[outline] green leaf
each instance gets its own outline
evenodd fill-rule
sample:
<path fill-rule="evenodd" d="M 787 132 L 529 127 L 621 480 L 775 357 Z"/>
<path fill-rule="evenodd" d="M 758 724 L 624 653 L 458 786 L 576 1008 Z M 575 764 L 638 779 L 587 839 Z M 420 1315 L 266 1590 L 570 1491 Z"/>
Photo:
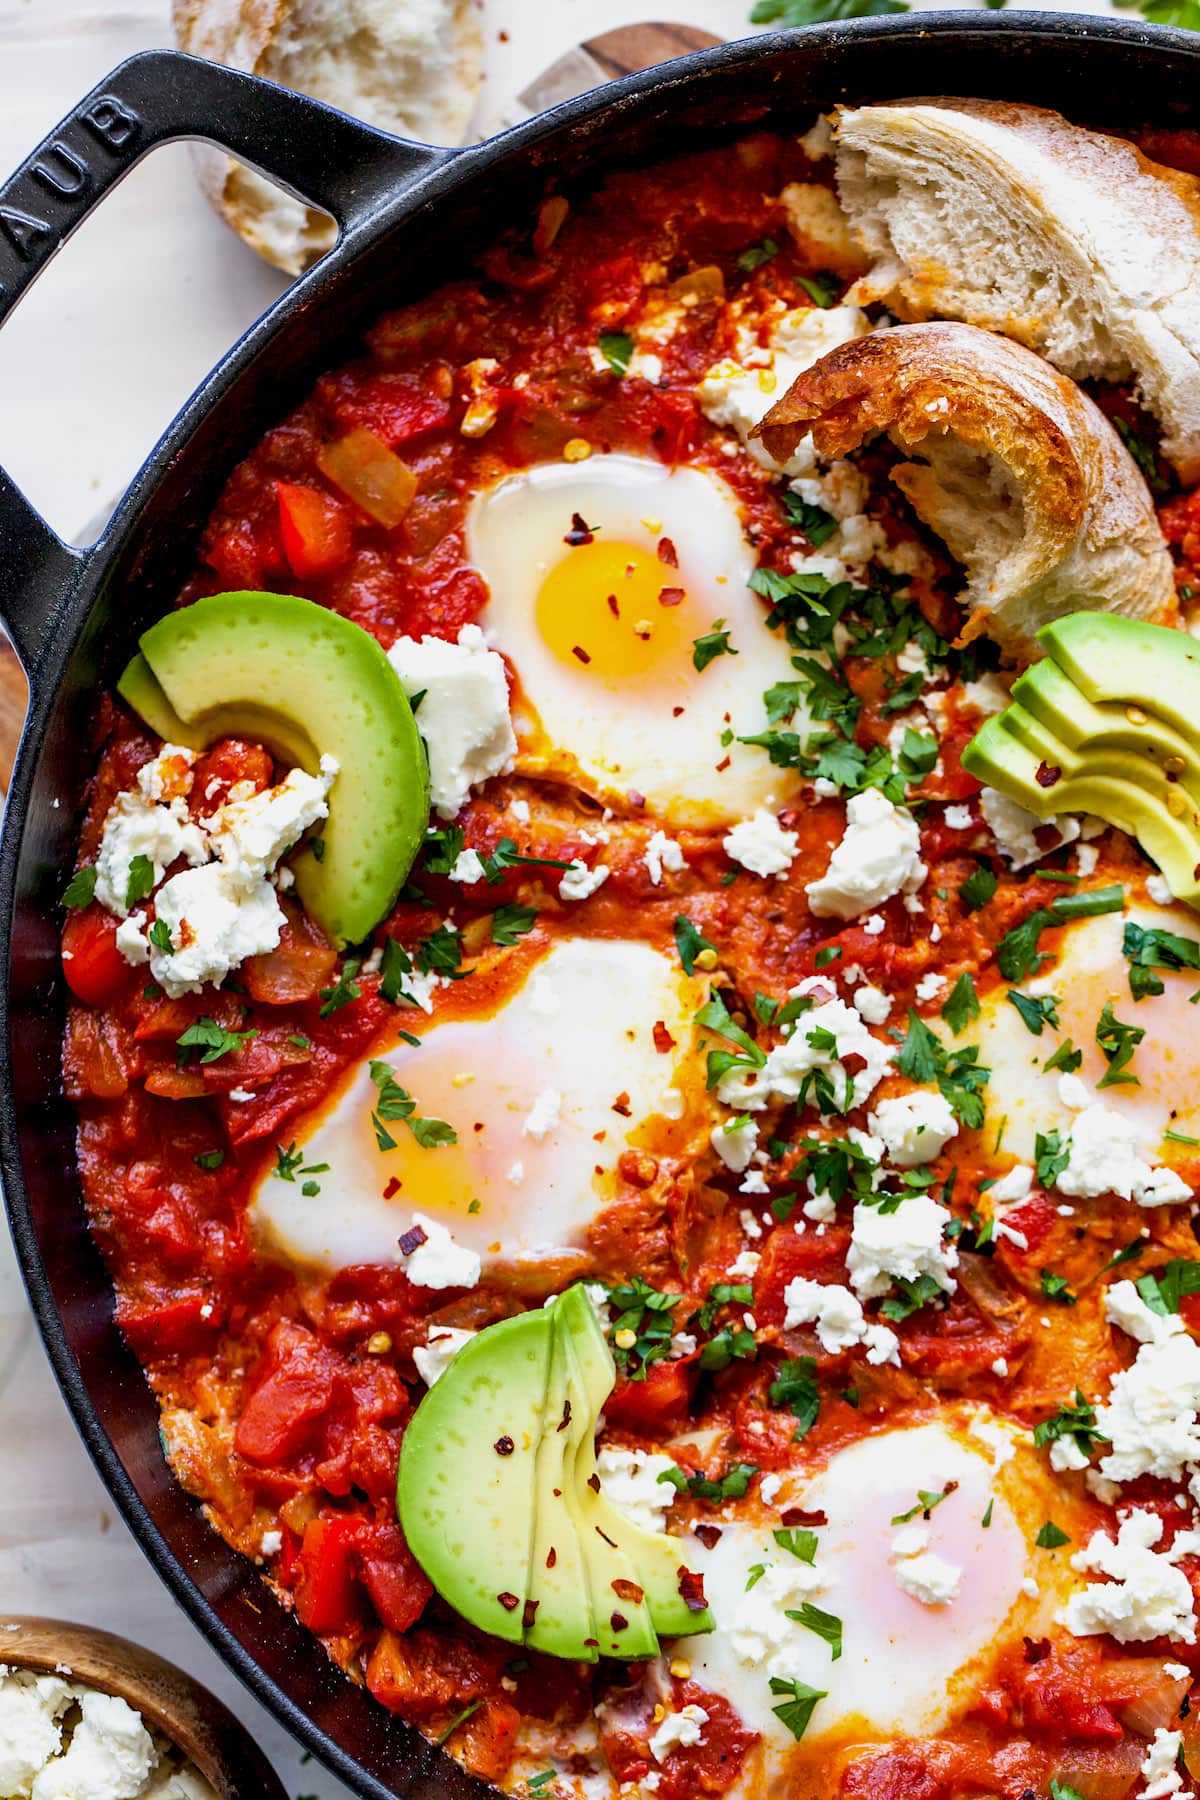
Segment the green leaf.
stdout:
<path fill-rule="evenodd" d="M 512 946 L 524 935 L 534 928 L 538 915 L 535 908 L 512 903 L 497 908 L 491 918 L 491 931 L 493 942 L 502 947 Z"/>
<path fill-rule="evenodd" d="M 1079 1790 L 1067 1783 L 1051 1778 L 1049 1786 L 1050 1800 L 1085 1800 Z"/>
<path fill-rule="evenodd" d="M 835 516 L 816 504 L 803 500 L 799 495 L 787 489 L 782 496 L 784 510 L 790 522 L 805 535 L 814 549 L 820 548 L 838 529 L 839 522 Z"/>
<path fill-rule="evenodd" d="M 826 1695 L 826 1691 L 819 1690 L 799 1680 L 787 1680 L 772 1676 L 769 1681 L 770 1691 L 775 1696 L 790 1695 L 790 1699 L 784 1704 L 772 1708 L 773 1713 L 777 1716 L 797 1741 L 803 1738 L 816 1706 Z"/>
<path fill-rule="evenodd" d="M 1035 1160 L 1037 1180 L 1044 1187 L 1049 1188 L 1067 1165 L 1070 1155 L 1069 1146 L 1065 1145 L 1059 1131 L 1053 1130 L 1044 1134 L 1037 1134 L 1035 1140 Z"/>
<path fill-rule="evenodd" d="M 609 1300 L 615 1310 L 611 1338 L 614 1358 L 622 1371 L 632 1380 L 644 1379 L 647 1367 L 668 1355 L 674 1330 L 673 1310 L 682 1295 L 656 1290 L 640 1276 L 632 1276 L 629 1282 L 609 1287 Z M 635 1342 L 624 1348 L 616 1339 L 627 1331 L 634 1332 Z"/>
<path fill-rule="evenodd" d="M 1009 989 L 1005 997 L 1015 1008 L 1029 1031 L 1036 1036 L 1040 1036 L 1046 1026 L 1057 1029 L 1059 1023 L 1057 1009 L 1061 998 L 1055 995 L 1033 996 L 1023 993 L 1016 989 Z"/>
<path fill-rule="evenodd" d="M 1023 922 L 1009 931 L 1001 940 L 997 950 L 997 964 L 1002 975 L 1010 982 L 1020 981 L 1037 972 L 1046 958 L 1038 949 L 1042 931 L 1055 922 L 1054 915 L 1047 909 L 1037 909 Z"/>
<path fill-rule="evenodd" d="M 320 991 L 321 1006 L 319 1016 L 325 1018 L 361 996 L 361 987 L 355 978 L 361 969 L 363 958 L 359 955 L 345 957 L 335 984 Z"/>
<path fill-rule="evenodd" d="M 173 948 L 170 930 L 166 920 L 156 918 L 150 926 L 147 934 L 150 943 L 156 950 L 170 954 Z"/>
<path fill-rule="evenodd" d="M 1040 1548 L 1055 1549 L 1067 1544 L 1071 1541 L 1069 1535 L 1065 1533 L 1051 1521 L 1047 1521 L 1040 1529 L 1035 1540 L 1035 1545 Z"/>
<path fill-rule="evenodd" d="M 815 306 L 822 309 L 832 308 L 837 300 L 841 284 L 833 274 L 824 273 L 809 277 L 797 276 L 798 283 L 805 291 Z M 830 4 L 832 0 L 823 0 L 823 4 Z"/>
<path fill-rule="evenodd" d="M 897 1057 L 897 1066 L 900 1072 L 915 1084 L 926 1085 L 933 1082 L 945 1061 L 945 1049 L 938 1038 L 912 1007 L 908 1009 L 909 1026 L 907 1035 Z"/>
<path fill-rule="evenodd" d="M 422 867 L 427 873 L 449 875 L 464 847 L 464 835 L 462 829 L 456 825 L 429 829 L 422 845 Z"/>
<path fill-rule="evenodd" d="M 187 1062 L 189 1050 L 200 1049 L 204 1052 L 199 1059 L 202 1064 L 212 1064 L 224 1056 L 237 1051 L 242 1045 L 258 1035 L 256 1028 L 241 1032 L 227 1031 L 210 1017 L 202 1016 L 175 1039 L 181 1053 L 180 1062 Z"/>
<path fill-rule="evenodd" d="M 455 1732 L 482 1707 L 484 1703 L 482 1699 L 476 1699 L 471 1702 L 447 1725 L 443 1731 L 434 1741 L 435 1748 L 439 1748 L 446 1743 Z"/>
<path fill-rule="evenodd" d="M 598 340 L 598 346 L 602 355 L 613 371 L 619 376 L 623 376 L 627 373 L 635 348 L 633 337 L 623 332 L 600 333 Z"/>
<path fill-rule="evenodd" d="M 895 1283 L 899 1294 L 890 1296 L 882 1302 L 881 1312 L 893 1322 L 901 1322 L 917 1311 L 943 1297 L 943 1291 L 931 1275 L 923 1274 L 912 1281 L 897 1276 Z"/>
<path fill-rule="evenodd" d="M 65 907 L 76 909 L 85 907 L 93 901 L 98 870 L 92 865 L 84 865 L 75 872 L 63 893 L 61 902 Z"/>
<path fill-rule="evenodd" d="M 774 1541 L 780 1547 L 805 1564 L 812 1565 L 819 1545 L 819 1539 L 817 1533 L 809 1528 L 778 1528 L 773 1533 Z"/>
<path fill-rule="evenodd" d="M 1142 438 L 1125 419 L 1114 416 L 1112 422 L 1118 434 L 1153 492 L 1164 492 L 1167 485 L 1160 474 L 1156 455 L 1153 446 Z M 1192 11 L 1194 29 L 1200 26 L 1200 9 L 1193 0 L 1143 0 L 1141 7 L 1143 16 L 1157 23 L 1174 24 L 1187 24 L 1186 19 L 1165 15 Z"/>
<path fill-rule="evenodd" d="M 841 1619 L 809 1602 L 804 1602 L 798 1610 L 785 1609 L 785 1616 L 823 1639 L 831 1648 L 831 1661 L 838 1661 L 842 1655 L 843 1639 L 843 1623 Z"/>
<path fill-rule="evenodd" d="M 790 1409 L 798 1422 L 794 1441 L 801 1441 L 817 1421 L 820 1405 L 820 1396 L 816 1378 L 816 1360 L 810 1357 L 801 1357 L 781 1364 L 775 1379 L 768 1388 L 768 1399 L 771 1406 Z"/>
<path fill-rule="evenodd" d="M 1082 1051 L 1075 1047 L 1071 1038 L 1067 1037 L 1058 1045 L 1054 1051 L 1043 1063 L 1043 1073 L 1058 1070 L 1068 1073 L 1072 1073 L 1078 1070 L 1082 1063 Z"/>
<path fill-rule="evenodd" d="M 691 977 L 695 971 L 696 959 L 703 951 L 712 951 L 714 956 L 718 954 L 716 945 L 704 937 L 687 915 L 676 915 L 673 928 L 675 941 L 681 964 L 686 974 Z"/>
<path fill-rule="evenodd" d="M 939 749 L 938 741 L 935 735 L 917 731 L 906 725 L 898 760 L 900 771 L 910 783 L 922 780 L 931 773 L 938 759 Z"/>
<path fill-rule="evenodd" d="M 1200 0 L 1143 0 L 1142 14 L 1149 22 L 1196 31 L 1200 31 Z M 1156 482 L 1151 484 L 1157 491 L 1162 491 L 1167 484 L 1158 476 Z"/>
<path fill-rule="evenodd" d="M 1137 1290 L 1148 1307 L 1161 1316 L 1178 1313 L 1184 1297 L 1200 1292 L 1200 1261 L 1176 1258 L 1171 1260 L 1163 1267 L 1138 1278 Z"/>
<path fill-rule="evenodd" d="M 918 1490 L 918 1501 L 908 1510 L 891 1518 L 891 1525 L 899 1525 L 908 1523 L 919 1515 L 928 1520 L 933 1510 L 949 1496 L 955 1489 L 956 1484 L 950 1483 L 945 1489 L 938 1491 Z"/>
<path fill-rule="evenodd" d="M 1105 1003 L 1094 1034 L 1109 1067 L 1097 1085 L 1098 1090 L 1115 1085 L 1140 1085 L 1139 1077 L 1131 1073 L 1124 1073 L 1137 1047 L 1147 1034 L 1144 1027 L 1130 1025 L 1116 1019 L 1111 999 Z"/>
<path fill-rule="evenodd" d="M 416 1004 L 411 995 L 404 989 L 404 978 L 413 972 L 413 962 L 404 947 L 395 939 L 389 937 L 385 941 L 382 951 L 380 993 L 385 1000 L 394 1005 L 402 1001 L 409 1005 Z"/>
<path fill-rule="evenodd" d="M 1042 1294 L 1048 1299 L 1068 1305 L 1075 1305 L 1077 1297 L 1070 1287 L 1067 1278 L 1047 1268 L 1040 1270 L 1040 1281 Z"/>
<path fill-rule="evenodd" d="M 926 672 L 922 669 L 917 669 L 907 675 L 893 687 L 881 705 L 881 711 L 886 715 L 906 710 L 919 700 L 926 682 Z"/>
<path fill-rule="evenodd" d="M 752 1479 L 758 1472 L 757 1465 L 737 1464 L 718 1480 L 700 1474 L 684 1478 L 684 1485 L 688 1494 L 693 1497 L 710 1501 L 722 1501 L 744 1497 Z M 667 1471 L 657 1479 L 662 1480 L 671 1479 Z M 677 1476 L 681 1471 L 673 1471 Z"/>
<path fill-rule="evenodd" d="M 414 959 L 419 972 L 426 975 L 435 973 L 443 975 L 450 979 L 457 979 L 462 957 L 462 936 L 456 929 L 444 923 L 418 943 Z"/>
<path fill-rule="evenodd" d="M 941 1009 L 941 1015 L 956 1035 L 960 1034 L 969 1023 L 980 1016 L 980 1006 L 974 982 L 970 973 L 964 971 L 959 977 Z"/>
<path fill-rule="evenodd" d="M 210 1151 L 194 1155 L 192 1159 L 195 1165 L 206 1171 L 213 1171 L 221 1167 L 225 1158 L 225 1151 L 220 1148 Z"/>
<path fill-rule="evenodd" d="M 369 1066 L 370 1079 L 379 1091 L 377 1109 L 371 1116 L 380 1150 L 395 1148 L 395 1141 L 382 1122 L 403 1122 L 423 1149 L 457 1143 L 457 1132 L 445 1121 L 416 1115 L 414 1099 L 396 1080 L 390 1065 L 380 1059 L 371 1059 Z"/>
<path fill-rule="evenodd" d="M 730 644 L 730 633 L 725 627 L 725 619 L 718 618 L 709 632 L 695 639 L 693 643 L 693 665 L 698 672 L 703 672 L 712 661 L 723 655 L 737 655 L 738 651 Z"/>
<path fill-rule="evenodd" d="M 482 859 L 487 884 L 493 886 L 498 884 L 509 869 L 519 866 L 547 867 L 564 871 L 571 866 L 568 861 L 530 855 L 520 852 L 514 839 L 506 836 L 500 839 L 493 851 Z"/>
<path fill-rule="evenodd" d="M 769 724 L 774 724 L 790 719 L 800 704 L 801 696 L 801 684 L 797 681 L 782 681 L 774 684 L 764 692 L 763 698 Z"/>
<path fill-rule="evenodd" d="M 155 884 L 154 865 L 150 858 L 142 853 L 131 858 L 128 868 L 125 902 L 127 909 L 131 909 L 152 892 Z"/>
<path fill-rule="evenodd" d="M 959 898 L 965 910 L 969 913 L 979 910 L 988 904 L 995 894 L 998 882 L 995 872 L 988 866 L 981 864 L 963 881 L 958 890 Z"/>
<path fill-rule="evenodd" d="M 1068 920 L 1123 911 L 1125 901 L 1123 887 L 1119 884 L 1111 884 L 1101 888 L 1057 896 L 1050 902 L 1050 910 L 1058 920 Z"/>
<path fill-rule="evenodd" d="M 1134 921 L 1125 921 L 1122 948 L 1130 964 L 1129 973 L 1130 991 L 1135 1001 L 1165 992 L 1164 982 L 1152 972 L 1155 968 L 1180 969 L 1200 969 L 1200 942 L 1165 930 L 1143 928 Z"/>
<path fill-rule="evenodd" d="M 760 244 L 750 246 L 738 255 L 736 260 L 738 269 L 747 273 L 752 272 L 774 258 L 778 253 L 779 247 L 776 241 L 767 236 Z"/>

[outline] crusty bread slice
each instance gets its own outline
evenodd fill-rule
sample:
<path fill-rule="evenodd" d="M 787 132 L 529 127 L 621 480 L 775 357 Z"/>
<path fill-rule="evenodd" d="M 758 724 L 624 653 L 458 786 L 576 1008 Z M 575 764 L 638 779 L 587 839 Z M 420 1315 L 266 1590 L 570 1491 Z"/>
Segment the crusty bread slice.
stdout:
<path fill-rule="evenodd" d="M 1004 333 L 1038 350 L 1069 375 L 1135 382 L 1163 430 L 1163 449 L 1188 484 L 1200 476 L 1200 180 L 1150 162 L 1127 142 L 1074 126 L 1057 113 L 1015 104 L 954 99 L 923 100 L 842 110 L 837 121 L 837 185 L 843 206 L 874 266 L 853 297 L 883 299 L 902 319 L 955 318 Z"/>
<path fill-rule="evenodd" d="M 755 429 L 772 457 L 785 463 L 806 430 L 823 456 L 840 457 L 879 432 L 920 459 L 897 465 L 892 475 L 920 517 L 941 536 L 966 571 L 964 642 L 985 628 L 1013 656 L 1025 661 L 1040 654 L 1034 639 L 1038 628 L 1062 613 L 1091 608 L 1164 623 L 1174 616 L 1174 570 L 1144 480 L 1106 418 L 1073 382 L 1030 351 L 994 333 L 957 323 L 929 323 L 881 330 L 834 350 L 801 374 Z"/>
<path fill-rule="evenodd" d="M 172 0 L 175 35 L 180 48 L 293 88 L 393 133 L 431 143 L 459 143 L 466 134 L 482 78 L 484 45 L 476 0 Z M 289 273 L 298 273 L 333 245 L 336 230 L 325 213 L 307 208 L 253 172 L 211 148 L 201 147 L 197 154 L 202 186 L 218 212 L 254 249 Z"/>

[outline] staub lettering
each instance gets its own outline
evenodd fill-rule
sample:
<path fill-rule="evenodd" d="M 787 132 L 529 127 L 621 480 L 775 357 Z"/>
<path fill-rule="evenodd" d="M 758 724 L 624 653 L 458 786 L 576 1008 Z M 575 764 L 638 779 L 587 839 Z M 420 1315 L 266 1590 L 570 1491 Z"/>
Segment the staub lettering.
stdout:
<path fill-rule="evenodd" d="M 82 193 L 90 184 L 91 176 L 86 164 L 63 143 L 57 141 L 50 145 L 45 155 L 31 166 L 31 175 L 44 187 L 60 198 L 70 198 Z"/>
<path fill-rule="evenodd" d="M 34 257 L 40 244 L 53 238 L 54 234 L 51 227 L 44 221 L 11 207 L 0 207 L 0 231 L 24 262 Z"/>
<path fill-rule="evenodd" d="M 106 147 L 118 151 L 128 145 L 141 130 L 141 122 L 134 112 L 112 96 L 105 95 L 96 101 L 79 115 L 84 126 Z"/>

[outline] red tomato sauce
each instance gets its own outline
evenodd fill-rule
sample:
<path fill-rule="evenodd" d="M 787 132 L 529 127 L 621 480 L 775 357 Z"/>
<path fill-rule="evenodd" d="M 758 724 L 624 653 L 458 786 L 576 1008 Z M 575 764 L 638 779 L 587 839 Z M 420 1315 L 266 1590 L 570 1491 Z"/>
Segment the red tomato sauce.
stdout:
<path fill-rule="evenodd" d="M 524 1721 L 541 1721 L 548 1742 L 596 1715 L 616 1779 L 642 1782 L 653 1695 L 637 1667 L 596 1672 L 511 1650 L 472 1631 L 434 1594 L 396 1523 L 393 1494 L 402 1433 L 422 1390 L 410 1355 L 432 1323 L 479 1327 L 542 1294 L 512 1279 L 458 1295 L 412 1287 L 396 1266 L 302 1278 L 258 1252 L 245 1219 L 248 1193 L 295 1127 L 395 1016 L 374 973 L 358 972 L 344 1004 L 328 1009 L 340 959 L 291 901 L 282 942 L 223 989 L 171 1001 L 119 955 L 113 919 L 95 904 L 68 915 L 63 965 L 73 997 L 64 1048 L 64 1081 L 79 1113 L 79 1160 L 91 1224 L 116 1283 L 118 1318 L 162 1404 L 164 1439 L 177 1474 L 232 1545 L 262 1560 L 271 1583 L 355 1681 L 434 1737 L 455 1726 L 450 1748 L 479 1775 L 504 1780 Z M 334 372 L 235 469 L 205 531 L 200 561 L 182 599 L 243 587 L 302 594 L 347 616 L 389 646 L 399 634 L 455 636 L 487 597 L 464 552 L 463 518 L 470 495 L 510 471 L 560 456 L 571 442 L 714 468 L 737 493 L 761 559 L 769 565 L 793 539 L 774 490 L 699 412 L 693 384 L 732 348 L 720 301 L 734 286 L 803 304 L 805 274 L 775 199 L 788 180 L 820 178 L 793 142 L 758 133 L 736 145 L 613 178 L 576 211 L 548 202 L 530 228 L 484 252 L 476 272 L 380 320 L 356 362 Z M 1002 933 L 1063 890 L 976 850 L 931 807 L 921 836 L 931 898 L 919 926 L 896 899 L 882 934 L 811 915 L 801 885 L 733 877 L 717 836 L 680 832 L 689 866 L 683 898 L 649 883 L 637 810 L 607 854 L 612 878 L 590 904 L 588 930 L 669 945 L 682 906 L 750 992 L 781 993 L 838 954 L 909 1006 L 922 975 L 971 973 L 986 994 Z M 769 1402 L 780 1345 L 788 1282 L 843 1278 L 846 1230 L 797 1235 L 757 1201 L 751 1238 L 732 1179 L 633 1150 L 622 1157 L 619 1200 L 593 1227 L 569 1275 L 645 1279 L 698 1305 L 743 1243 L 761 1251 L 752 1307 L 764 1339 L 757 1358 L 711 1374 L 691 1355 L 620 1381 L 606 1409 L 609 1430 L 645 1446 L 720 1423 L 758 1469 L 782 1467 L 793 1453 L 796 1418 Z M 807 1444 L 820 1456 L 881 1423 L 923 1419 L 946 1397 L 989 1401 L 1032 1427 L 1085 1375 L 1089 1393 L 1116 1364 L 1098 1307 L 1059 1308 L 1048 1331 L 1040 1271 L 1051 1266 L 1079 1290 L 1130 1232 L 1119 1202 L 1093 1204 L 1085 1233 L 1037 1190 L 1022 1212 L 1028 1248 L 965 1249 L 952 1301 L 899 1323 L 901 1367 L 856 1365 L 853 1395 L 835 1358 L 821 1358 L 822 1409 Z M 1132 1781 L 1124 1716 L 1147 1677 L 1144 1657 L 1094 1639 L 1045 1653 L 1026 1640 L 938 1738 L 827 1748 L 805 1777 L 804 1793 L 912 1800 L 1045 1791 L 1049 1776 L 1089 1767 L 1117 1776 L 1087 1793 L 1124 1795 Z M 703 1746 L 672 1750 L 661 1771 L 661 1800 L 727 1791 L 756 1740 L 730 1702 L 677 1675 L 670 1704 L 701 1703 L 711 1717 Z M 359 509 L 321 471 L 327 448 L 366 429 L 416 478 L 415 499 L 391 528 Z M 79 849 L 91 860 L 108 807 L 159 746 L 115 700 L 105 700 L 95 720 L 97 763 Z M 664 347 L 662 384 L 621 379 L 593 355 L 600 333 L 621 333 L 673 288 L 687 322 Z M 554 930 L 554 907 L 536 873 L 518 868 L 478 895 L 428 877 L 429 898 L 454 903 L 469 962 L 495 905 L 534 897 Z M 570 860 L 594 814 L 566 789 L 524 786 L 535 802 L 526 851 Z M 206 754 L 195 794 L 269 784 L 275 770 L 260 746 L 226 740 Z M 939 766 L 921 795 L 971 805 L 978 787 L 957 760 L 979 719 L 952 698 Z M 841 829 L 841 805 L 817 799 L 785 814 L 806 863 L 822 866 Z M 850 659 L 863 747 L 883 741 L 891 724 L 878 662 Z M 967 1228 L 994 1148 L 969 1131 L 955 1144 L 954 1212 Z M 1200 577 L 1200 514 L 1195 496 L 1170 498 L 1162 513 L 1185 582 Z M 505 831 L 505 782 L 472 799 L 460 821 L 466 844 L 488 854 Z M 210 1065 L 179 1056 L 178 1037 L 202 1015 L 248 1038 Z M 936 555 L 916 601 L 937 629 L 954 636 L 953 573 Z M 428 924 L 424 908 L 403 900 L 376 934 L 413 948 Z M 998 877 L 994 898 L 969 912 L 958 888 L 982 863 Z M 1137 862 L 1129 844 L 1105 840 L 1103 872 L 1116 881 Z M 915 533 L 899 502 L 885 495 L 883 516 L 893 541 Z M 769 238 L 777 252 L 748 272 L 737 259 Z M 494 416 L 481 435 L 463 435 L 472 405 Z M 677 1516 L 703 1521 L 712 1508 L 683 1497 Z"/>

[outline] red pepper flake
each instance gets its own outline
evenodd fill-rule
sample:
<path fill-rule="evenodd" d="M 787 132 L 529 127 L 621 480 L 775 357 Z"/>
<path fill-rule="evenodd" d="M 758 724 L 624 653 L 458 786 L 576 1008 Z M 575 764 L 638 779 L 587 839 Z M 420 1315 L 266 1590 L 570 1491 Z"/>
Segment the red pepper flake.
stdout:
<path fill-rule="evenodd" d="M 619 1578 L 613 1580 L 611 1585 L 618 1598 L 636 1605 L 641 1603 L 644 1598 L 644 1590 L 636 1583 L 626 1579 Z"/>
<path fill-rule="evenodd" d="M 545 1561 L 545 1566 L 549 1569 L 555 1567 L 557 1560 L 557 1553 L 555 1547 L 551 1546 L 548 1551 Z"/>
<path fill-rule="evenodd" d="M 1043 760 L 1039 765 L 1036 772 L 1036 780 L 1041 788 L 1052 788 L 1061 778 L 1062 772 L 1060 767 L 1050 765 Z"/>
<path fill-rule="evenodd" d="M 499 1603 L 508 1611 L 514 1611 L 519 1603 L 519 1597 L 509 1592 L 500 1592 L 496 1597 Z"/>
<path fill-rule="evenodd" d="M 592 1638 L 584 1639 L 585 1647 L 598 1647 L 599 1640 Z"/>
<path fill-rule="evenodd" d="M 659 540 L 657 548 L 657 558 L 664 565 L 674 568 L 678 568 L 678 559 L 676 550 L 672 540 L 665 536 Z"/>
<path fill-rule="evenodd" d="M 568 1428 L 572 1415 L 572 1407 L 570 1397 L 565 1400 L 561 1421 L 557 1428 L 557 1432 L 561 1432 Z"/>
<path fill-rule="evenodd" d="M 1048 1638 L 1034 1639 L 1023 1637 L 1023 1649 L 1024 1661 L 1030 1665 L 1035 1665 L 1043 1661 L 1049 1656 L 1051 1646 Z"/>
<path fill-rule="evenodd" d="M 427 1232 L 419 1225 L 413 1225 L 398 1239 L 398 1246 L 402 1255 L 410 1256 L 422 1245 L 427 1241 Z"/>
<path fill-rule="evenodd" d="M 613 1111 L 624 1117 L 630 1117 L 632 1111 L 629 1092 L 623 1090 L 616 1098 L 612 1104 Z"/>
<path fill-rule="evenodd" d="M 619 619 L 620 615 L 619 603 L 615 594 L 609 594 L 606 603 L 613 617 Z"/>
<path fill-rule="evenodd" d="M 598 1473 L 594 1473 L 589 1477 L 587 1485 L 598 1494 L 601 1490 L 601 1483 Z"/>
<path fill-rule="evenodd" d="M 731 758 L 727 756 L 715 766 L 715 772 L 721 773 L 726 771 L 731 766 Z"/>
<path fill-rule="evenodd" d="M 396 1193 L 400 1191 L 402 1184 L 398 1177 L 392 1176 L 383 1191 L 383 1197 L 386 1201 L 392 1199 Z"/>
<path fill-rule="evenodd" d="M 528 1630 L 532 1628 L 535 1623 L 539 1602 L 528 1598 L 524 1603 L 522 1621 L 523 1629 Z"/>
<path fill-rule="evenodd" d="M 585 521 L 580 513 L 576 512 L 572 514 L 571 528 L 565 536 L 563 542 L 572 547 L 579 547 L 589 544 L 594 541 L 594 531 Z"/>
<path fill-rule="evenodd" d="M 598 1525 L 596 1528 L 597 1533 L 610 1548 L 617 1549 L 616 1542 L 609 1537 Z"/>
<path fill-rule="evenodd" d="M 658 1020 L 653 1027 L 653 1039 L 655 1047 L 658 1053 L 665 1054 L 675 1047 L 676 1040 L 671 1035 L 664 1021 Z"/>
<path fill-rule="evenodd" d="M 827 1513 L 820 1509 L 788 1508 L 781 1515 L 783 1526 L 790 1528 L 799 1526 L 810 1527 L 818 1527 L 828 1525 Z"/>
<path fill-rule="evenodd" d="M 493 1446 L 497 1454 L 503 1457 L 507 1457 L 513 1454 L 515 1449 L 514 1441 L 511 1436 L 506 1435 L 499 1438 Z"/>
<path fill-rule="evenodd" d="M 672 708 L 672 716 L 676 718 L 683 715 L 685 708 L 682 706 L 676 706 Z"/>
<path fill-rule="evenodd" d="M 679 587 L 664 587 L 659 591 L 658 600 L 660 605 L 667 608 L 675 607 L 681 604 L 686 597 L 685 590 Z"/>
<path fill-rule="evenodd" d="M 572 655 L 584 665 L 590 664 L 592 659 L 589 653 L 578 644 L 572 647 Z"/>
<path fill-rule="evenodd" d="M 614 1611 L 611 1616 L 610 1622 L 614 1632 L 620 1632 L 628 1628 L 628 1619 L 621 1613 Z"/>
<path fill-rule="evenodd" d="M 679 1571 L 678 1588 L 680 1595 L 689 1611 L 696 1612 L 705 1610 L 707 1603 L 704 1591 L 704 1579 L 702 1574 L 681 1567 Z"/>
<path fill-rule="evenodd" d="M 722 1529 L 712 1524 L 702 1523 L 694 1526 L 694 1533 L 701 1543 L 708 1549 L 712 1549 L 721 1538 L 723 1534 Z"/>

